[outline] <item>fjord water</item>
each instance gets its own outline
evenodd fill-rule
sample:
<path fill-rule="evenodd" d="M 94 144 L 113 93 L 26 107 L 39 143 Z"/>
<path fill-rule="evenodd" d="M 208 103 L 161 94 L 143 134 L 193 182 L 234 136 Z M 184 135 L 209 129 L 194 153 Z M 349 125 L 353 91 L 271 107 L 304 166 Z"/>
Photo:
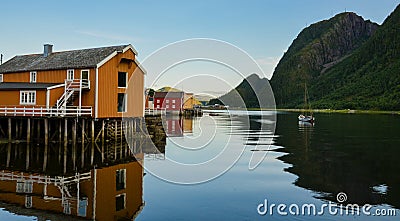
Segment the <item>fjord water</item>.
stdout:
<path fill-rule="evenodd" d="M 271 215 L 260 216 L 257 212 L 257 206 L 267 200 L 269 204 L 296 204 L 300 206 L 304 204 L 314 204 L 317 208 L 330 202 L 337 203 L 336 195 L 341 192 L 348 194 L 344 205 L 351 203 L 374 205 L 371 210 L 396 208 L 396 216 L 400 216 L 400 194 L 399 190 L 400 182 L 398 157 L 400 156 L 400 117 L 390 115 L 316 114 L 316 125 L 298 125 L 297 114 L 282 112 L 277 113 L 277 123 L 275 136 L 270 136 L 259 129 L 262 123 L 271 123 L 260 120 L 260 112 L 250 112 L 250 129 L 237 126 L 244 119 L 240 117 L 229 117 L 222 114 L 218 116 L 197 118 L 192 121 L 193 130 L 183 134 L 181 139 L 190 139 L 205 130 L 214 129 L 213 124 L 217 124 L 214 139 L 226 140 L 226 136 L 231 136 L 228 148 L 241 148 L 246 144 L 243 154 L 232 168 L 216 179 L 198 185 L 181 185 L 166 182 L 148 173 L 144 179 L 144 198 L 146 205 L 136 220 L 395 220 L 399 217 L 336 215 L 330 215 L 326 209 L 325 215 L 307 216 L 280 216 L 276 211 Z M 248 165 L 252 152 L 255 148 L 252 144 L 259 139 L 259 144 L 263 145 L 263 139 L 272 138 L 274 143 L 261 165 L 254 170 L 249 170 Z M 181 151 L 178 145 L 168 139 L 166 147 L 165 157 L 186 159 L 186 163 L 191 162 L 192 154 Z M 145 164 L 153 166 L 165 166 L 162 160 L 146 160 Z M 267 149 L 269 146 L 261 146 L 257 149 Z"/>
<path fill-rule="evenodd" d="M 232 111 L 231 115 L 221 113 L 217 116 L 205 116 L 192 119 L 173 118 L 167 119 L 169 126 L 178 125 L 180 127 L 165 127 L 170 136 L 165 147 L 165 155 L 154 156 L 145 152 L 145 164 L 147 168 L 161 168 L 168 173 L 180 175 L 166 164 L 165 157 L 184 163 L 200 163 L 228 148 L 243 150 L 243 154 L 231 168 L 220 176 L 201 184 L 191 185 L 183 185 L 166 182 L 147 171 L 142 184 L 142 173 L 140 169 L 126 175 L 131 178 L 125 189 L 133 190 L 126 195 L 126 205 L 135 200 L 140 203 L 143 198 L 144 206 L 135 220 L 397 220 L 400 215 L 400 177 L 398 173 L 400 166 L 398 158 L 400 154 L 400 116 L 394 115 L 342 114 L 317 114 L 315 126 L 297 124 L 297 113 L 278 112 L 275 134 L 271 134 L 271 121 L 260 118 L 263 114 L 268 120 L 272 112 L 251 112 Z M 276 211 L 271 215 L 260 216 L 257 211 L 257 206 L 267 200 L 269 205 L 274 204 L 314 204 L 318 208 L 322 205 L 330 202 L 337 203 L 336 195 L 341 192 L 348 194 L 345 203 L 369 204 L 373 205 L 372 212 L 376 209 L 396 209 L 396 217 L 330 215 L 327 210 L 324 215 L 281 216 Z M 2 168 L 11 171 L 27 171 L 28 165 L 33 174 L 40 174 L 43 169 L 43 146 L 32 146 L 28 148 L 23 144 L 11 145 L 0 145 L 0 163 Z M 83 172 L 93 170 L 95 164 L 99 175 L 103 171 L 110 175 L 98 177 L 97 193 L 110 192 L 105 186 L 114 180 L 115 168 L 132 168 L 140 165 L 124 150 L 120 161 L 110 160 L 102 163 L 100 153 L 94 149 L 94 163 L 91 163 L 91 151 L 85 151 Z M 58 215 L 53 212 L 30 209 L 23 209 L 24 205 L 14 206 L 0 202 L 0 220 L 73 220 L 72 216 Z M 52 176 L 65 176 L 65 172 L 75 174 L 71 159 L 71 153 L 60 159 L 59 147 L 50 145 L 46 173 Z M 180 145 L 193 143 L 202 134 L 209 135 L 211 131 L 214 136 L 205 148 L 198 151 L 183 149 Z M 266 157 L 255 170 L 248 170 L 249 161 L 254 149 L 269 150 Z M 0 186 L 1 194 L 15 194 L 16 198 L 24 195 L 4 191 L 3 182 Z M 234 156 L 228 154 L 222 156 L 221 161 L 230 162 Z M 108 200 L 111 205 L 115 204 L 115 195 L 111 194 Z M 102 208 L 98 207 L 98 212 L 111 210 L 107 204 Z M 274 144 L 270 147 L 266 145 L 271 138 Z M 126 208 L 134 213 L 138 207 Z M 110 154 L 115 152 L 109 145 L 106 150 L 110 149 Z M 98 220 L 110 218 L 96 216 Z M 209 167 L 210 172 L 219 168 Z M 193 173 L 189 175 L 195 177 L 200 174 Z M 82 161 L 78 157 L 77 166 Z M 27 162 L 29 154 L 33 157 Z M 250 125 L 245 126 L 248 119 Z M 11 157 L 7 154 L 11 150 Z M 29 149 L 30 154 L 25 153 Z"/>

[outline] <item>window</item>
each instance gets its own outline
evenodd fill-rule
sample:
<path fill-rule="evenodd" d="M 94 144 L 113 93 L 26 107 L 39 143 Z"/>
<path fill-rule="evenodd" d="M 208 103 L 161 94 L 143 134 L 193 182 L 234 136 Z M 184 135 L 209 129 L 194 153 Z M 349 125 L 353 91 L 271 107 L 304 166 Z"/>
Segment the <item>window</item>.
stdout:
<path fill-rule="evenodd" d="M 157 108 L 160 108 L 160 105 L 157 105 Z"/>
<path fill-rule="evenodd" d="M 126 175 L 126 170 L 124 169 L 119 169 L 121 170 L 116 170 L 116 190 L 118 191 L 126 188 L 125 182 L 126 184 L 126 178 L 125 173 Z"/>
<path fill-rule="evenodd" d="M 0 83 L 4 82 L 3 81 L 3 74 L 0 74 Z"/>
<path fill-rule="evenodd" d="M 118 72 L 118 87 L 122 88 L 126 88 L 127 86 L 127 73 L 125 72 Z"/>
<path fill-rule="evenodd" d="M 36 83 L 37 77 L 37 72 L 30 72 L 30 83 Z"/>
<path fill-rule="evenodd" d="M 71 69 L 67 70 L 67 81 L 71 81 L 74 80 L 74 69 Z"/>
<path fill-rule="evenodd" d="M 169 105 L 166 105 L 167 110 L 169 107 Z"/>
<path fill-rule="evenodd" d="M 118 112 L 126 112 L 126 103 L 127 105 L 126 98 L 126 94 L 124 93 L 118 93 Z"/>
<path fill-rule="evenodd" d="M 159 98 L 158 100 L 157 98 L 157 104 L 161 103 L 160 102 Z"/>
<path fill-rule="evenodd" d="M 33 189 L 33 182 L 31 181 L 25 181 L 24 186 L 24 192 L 27 193 L 32 193 Z"/>
<path fill-rule="evenodd" d="M 16 188 L 16 192 L 19 193 L 23 193 L 24 189 L 24 181 L 17 181 Z"/>
<path fill-rule="evenodd" d="M 119 210 L 125 209 L 125 194 L 119 194 L 121 195 L 117 195 L 116 198 L 116 211 L 121 211 Z"/>
<path fill-rule="evenodd" d="M 20 91 L 20 104 L 27 105 L 37 104 L 36 103 L 36 91 Z"/>
<path fill-rule="evenodd" d="M 172 103 L 175 104 L 175 100 L 176 99 L 172 100 Z"/>
<path fill-rule="evenodd" d="M 25 198 L 25 207 L 28 208 L 32 208 L 32 196 L 26 195 Z"/>
<path fill-rule="evenodd" d="M 177 107 L 174 105 L 172 105 L 172 108 L 175 109 Z"/>
<path fill-rule="evenodd" d="M 169 100 L 167 98 L 166 103 L 169 104 Z"/>

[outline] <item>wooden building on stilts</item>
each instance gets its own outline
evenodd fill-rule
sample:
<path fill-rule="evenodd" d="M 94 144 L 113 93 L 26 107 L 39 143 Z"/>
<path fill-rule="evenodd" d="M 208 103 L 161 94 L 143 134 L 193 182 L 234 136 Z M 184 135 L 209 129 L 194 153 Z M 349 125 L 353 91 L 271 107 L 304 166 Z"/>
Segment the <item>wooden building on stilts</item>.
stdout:
<path fill-rule="evenodd" d="M 127 128 L 131 128 L 128 135 L 132 137 L 138 136 L 136 132 L 143 130 L 144 120 L 144 78 L 145 72 L 136 59 L 137 53 L 132 45 L 124 45 L 55 52 L 52 45 L 45 44 L 43 53 L 17 56 L 0 65 L 0 140 L 31 142 L 36 139 L 42 140 L 46 143 L 56 141 L 66 143 L 70 142 L 74 143 L 97 142 L 112 142 L 119 145 Z"/>

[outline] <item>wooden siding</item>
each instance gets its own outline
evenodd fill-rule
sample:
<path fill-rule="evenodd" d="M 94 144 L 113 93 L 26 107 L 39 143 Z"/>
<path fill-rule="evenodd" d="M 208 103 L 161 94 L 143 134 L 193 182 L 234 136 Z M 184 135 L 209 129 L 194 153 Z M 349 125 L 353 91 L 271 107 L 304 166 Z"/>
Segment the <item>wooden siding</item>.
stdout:
<path fill-rule="evenodd" d="M 64 92 L 64 88 L 65 90 L 64 86 L 62 87 L 61 87 L 50 90 L 50 96 L 49 103 L 49 107 L 52 107 L 56 105 L 57 101 L 62 95 Z"/>
<path fill-rule="evenodd" d="M 115 220 L 115 217 L 124 217 L 129 218 L 133 216 L 136 212 L 142 203 L 143 185 L 142 187 L 143 177 L 143 168 L 139 162 L 129 162 L 131 163 L 117 165 L 102 169 L 97 170 L 97 188 L 96 209 L 96 217 L 100 220 Z M 116 171 L 120 169 L 126 169 L 126 188 L 122 190 L 116 191 Z M 119 211 L 116 211 L 116 206 L 115 197 L 120 194 L 126 194 L 125 198 L 126 208 Z"/>
<path fill-rule="evenodd" d="M 122 117 L 123 113 L 119 113 L 117 109 L 118 101 L 118 93 L 128 93 L 127 100 L 128 98 L 127 112 L 123 114 L 125 116 L 139 117 L 143 116 L 144 102 L 144 75 L 133 61 L 135 58 L 133 51 L 129 50 L 124 53 L 121 53 L 117 55 L 105 64 L 99 68 L 98 91 L 98 118 L 118 118 Z M 129 91 L 127 92 L 125 88 L 118 88 L 118 72 L 124 72 L 128 73 L 129 85 L 128 84 Z"/>
<path fill-rule="evenodd" d="M 123 53 L 119 53 L 103 65 L 98 70 L 98 108 L 97 106 L 98 113 L 97 118 L 121 118 L 122 116 L 139 117 L 144 117 L 144 74 L 134 61 L 136 56 L 132 50 L 128 50 Z M 67 77 L 67 69 L 59 70 L 37 71 L 37 79 L 36 83 L 47 83 L 64 84 Z M 89 69 L 90 77 L 90 90 L 83 90 L 82 95 L 82 106 L 89 106 L 93 107 L 93 117 L 95 117 L 96 89 L 96 68 Z M 0 106 L 19 105 L 19 91 L 0 91 Z M 24 82 L 26 83 L 30 81 L 30 72 L 21 72 L 17 73 L 7 73 L 3 74 L 3 82 Z M 118 112 L 118 93 L 128 93 L 127 100 L 128 98 L 127 113 L 122 113 Z M 118 88 L 118 72 L 124 72 L 128 73 L 129 85 L 129 92 L 124 88 Z M 50 103 L 50 107 L 54 106 L 57 101 L 61 97 L 64 87 L 51 90 Z M 46 91 L 44 90 L 42 95 L 42 91 L 37 91 L 37 99 L 36 106 L 41 105 L 46 105 Z M 81 76 L 81 71 L 86 69 L 74 69 L 74 78 L 78 80 Z M 78 106 L 79 102 L 76 97 L 73 105 Z"/>
<path fill-rule="evenodd" d="M 25 107 L 40 106 L 45 106 L 46 104 L 46 90 L 36 90 L 36 99 L 36 104 L 34 105 L 21 105 L 20 102 L 20 92 L 19 90 L 14 90 L 12 91 L 0 91 L 0 96 L 1 100 L 0 106 L 13 106 L 20 107 L 27 106 Z M 20 90 L 23 91 L 35 91 L 35 90 L 32 90 L 29 89 L 25 90 Z"/>

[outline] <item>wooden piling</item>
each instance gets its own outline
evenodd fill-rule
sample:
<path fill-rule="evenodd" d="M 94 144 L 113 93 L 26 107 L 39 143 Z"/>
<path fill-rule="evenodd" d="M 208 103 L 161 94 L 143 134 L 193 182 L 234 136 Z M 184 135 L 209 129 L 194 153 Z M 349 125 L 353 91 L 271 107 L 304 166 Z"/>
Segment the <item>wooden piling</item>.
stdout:
<path fill-rule="evenodd" d="M 75 168 L 76 164 L 76 146 L 77 130 L 77 119 L 74 119 L 74 121 L 72 125 L 72 156 L 73 168 Z"/>
<path fill-rule="evenodd" d="M 84 166 L 84 160 L 85 138 L 85 120 L 86 119 L 82 118 L 81 136 L 81 141 L 82 139 L 81 144 L 81 168 L 85 167 Z"/>
<path fill-rule="evenodd" d="M 115 120 L 114 131 L 114 159 L 117 159 L 117 144 L 118 128 L 118 124 L 117 120 Z"/>
<path fill-rule="evenodd" d="M 102 162 L 104 162 L 104 153 L 105 137 L 105 123 L 103 119 L 102 121 L 102 127 L 101 131 L 102 129 L 101 134 L 102 138 L 101 139 L 101 154 Z"/>
<path fill-rule="evenodd" d="M 29 117 L 27 120 L 27 142 L 30 143 L 31 135 L 31 120 Z"/>
<path fill-rule="evenodd" d="M 67 119 L 64 119 L 64 128 L 65 126 L 64 131 L 64 152 L 63 157 L 64 161 L 63 162 L 64 167 L 63 167 L 64 169 L 63 171 L 65 175 L 66 171 L 67 157 L 67 152 L 68 136 L 68 123 Z"/>
<path fill-rule="evenodd" d="M 12 119 L 10 118 L 8 118 L 8 139 L 10 143 L 12 139 Z"/>
<path fill-rule="evenodd" d="M 48 145 L 49 137 L 49 127 L 48 120 L 46 117 L 44 120 L 44 127 L 45 141 L 45 145 Z"/>

